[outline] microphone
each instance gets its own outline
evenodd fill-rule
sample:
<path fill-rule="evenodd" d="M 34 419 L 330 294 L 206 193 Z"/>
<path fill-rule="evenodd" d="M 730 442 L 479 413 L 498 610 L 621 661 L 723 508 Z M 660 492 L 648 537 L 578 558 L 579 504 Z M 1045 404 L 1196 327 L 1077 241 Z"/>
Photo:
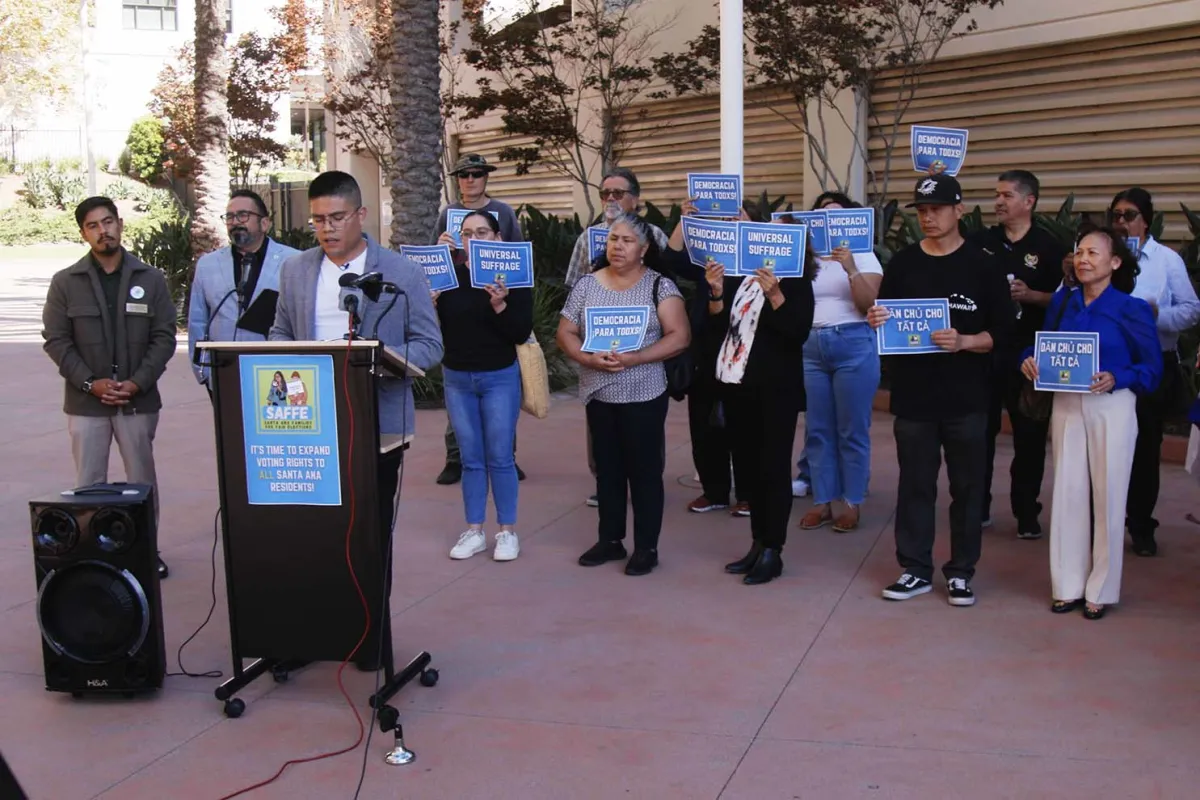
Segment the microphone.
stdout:
<path fill-rule="evenodd" d="M 373 302 L 377 302 L 384 291 L 395 294 L 400 292 L 399 287 L 395 284 L 384 280 L 381 271 L 374 271 L 361 275 L 354 273 L 345 273 L 339 279 L 339 285 L 343 287 L 352 287 L 361 290 L 366 297 Z"/>
<path fill-rule="evenodd" d="M 206 342 L 210 341 L 211 329 L 215 321 L 220 310 L 226 301 L 232 296 L 239 293 L 238 287 L 226 293 L 217 304 L 209 318 L 206 325 L 203 337 L 201 341 Z M 198 366 L 209 367 L 211 363 L 201 362 L 201 351 L 198 347 L 193 349 L 193 363 Z M 236 337 L 236 326 L 235 328 L 235 339 Z"/>
<path fill-rule="evenodd" d="M 240 280 L 236 288 L 239 310 L 244 312 L 249 299 L 246 295 L 246 290 L 253 261 L 253 255 L 249 253 L 243 253 L 241 257 L 241 267 Z"/>

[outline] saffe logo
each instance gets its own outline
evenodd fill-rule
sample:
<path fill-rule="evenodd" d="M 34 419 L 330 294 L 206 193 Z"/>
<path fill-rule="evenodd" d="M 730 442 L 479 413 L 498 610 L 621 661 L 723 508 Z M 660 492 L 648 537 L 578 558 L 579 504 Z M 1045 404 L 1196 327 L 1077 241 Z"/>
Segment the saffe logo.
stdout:
<path fill-rule="evenodd" d="M 109 683 L 107 679 L 88 679 L 86 683 L 89 688 L 105 688 L 109 686 Z"/>

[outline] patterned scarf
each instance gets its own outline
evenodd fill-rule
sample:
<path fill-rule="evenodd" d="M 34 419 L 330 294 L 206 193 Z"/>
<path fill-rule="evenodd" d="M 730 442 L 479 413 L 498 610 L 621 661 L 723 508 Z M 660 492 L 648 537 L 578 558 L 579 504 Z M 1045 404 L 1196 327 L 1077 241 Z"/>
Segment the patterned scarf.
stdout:
<path fill-rule="evenodd" d="M 749 278 L 742 282 L 733 299 L 728 330 L 721 348 L 717 364 L 716 375 L 720 382 L 728 384 L 740 384 L 744 377 L 746 367 L 765 299 L 762 288 L 756 280 Z"/>

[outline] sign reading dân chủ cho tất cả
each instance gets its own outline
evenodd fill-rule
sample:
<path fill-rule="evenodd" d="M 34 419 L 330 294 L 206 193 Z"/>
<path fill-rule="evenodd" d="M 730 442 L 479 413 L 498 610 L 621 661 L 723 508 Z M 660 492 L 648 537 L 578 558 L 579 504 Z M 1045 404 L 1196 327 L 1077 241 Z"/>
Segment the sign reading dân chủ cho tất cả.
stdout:
<path fill-rule="evenodd" d="M 336 400 L 333 359 L 331 355 L 296 356 L 243 354 L 239 356 L 248 501 L 252 505 L 298 505 L 335 506 L 341 504 L 341 475 L 339 465 Z"/>

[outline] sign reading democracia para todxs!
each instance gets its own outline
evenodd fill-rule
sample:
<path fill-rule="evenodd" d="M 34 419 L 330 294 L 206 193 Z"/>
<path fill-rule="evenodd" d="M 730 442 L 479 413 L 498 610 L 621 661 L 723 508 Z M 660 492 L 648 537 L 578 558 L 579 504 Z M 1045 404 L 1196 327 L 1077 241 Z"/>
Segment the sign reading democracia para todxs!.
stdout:
<path fill-rule="evenodd" d="M 248 498 L 250 505 L 298 505 L 335 506 L 341 504 L 341 478 L 339 459 L 333 356 L 240 355 L 239 359 Z"/>

